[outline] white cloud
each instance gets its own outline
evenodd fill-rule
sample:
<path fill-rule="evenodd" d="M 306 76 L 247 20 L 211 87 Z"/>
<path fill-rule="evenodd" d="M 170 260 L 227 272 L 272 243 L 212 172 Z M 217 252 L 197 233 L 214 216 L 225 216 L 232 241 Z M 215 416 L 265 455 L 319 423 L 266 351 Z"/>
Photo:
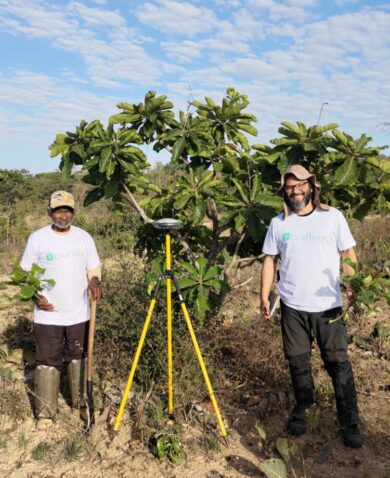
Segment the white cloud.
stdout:
<path fill-rule="evenodd" d="M 161 31 L 170 35 L 193 36 L 207 31 L 218 26 L 218 22 L 212 10 L 207 8 L 194 6 L 190 3 L 186 2 L 170 0 L 157 0 L 157 3 L 144 3 L 136 12 L 136 16 L 140 22 L 144 23 L 150 28 Z"/>
<path fill-rule="evenodd" d="M 72 14 L 72 16 L 76 16 L 82 20 L 86 24 L 90 26 L 112 26 L 116 27 L 121 26 L 125 24 L 123 17 L 119 13 L 101 9 L 99 8 L 91 8 L 81 3 L 77 2 L 70 2 L 66 8 L 68 12 Z"/>
<path fill-rule="evenodd" d="M 241 9 L 234 14 L 234 21 L 236 29 L 238 29 L 238 34 L 242 37 L 246 38 L 249 37 L 259 39 L 265 38 L 265 31 L 263 23 L 255 19 L 252 12 L 247 9 Z"/>
<path fill-rule="evenodd" d="M 242 59 L 238 59 L 229 64 L 225 64 L 220 66 L 221 71 L 229 73 L 235 76 L 246 78 L 252 81 L 262 80 L 275 81 L 282 80 L 284 71 L 280 65 L 274 65 L 261 60 L 257 58 L 244 58 Z"/>
<path fill-rule="evenodd" d="M 201 47 L 199 43 L 194 41 L 186 40 L 182 42 L 162 42 L 161 45 L 162 49 L 167 53 L 168 57 L 172 58 L 182 63 L 191 63 L 195 58 L 199 58 L 202 54 Z"/>
<path fill-rule="evenodd" d="M 313 13 L 309 12 L 306 5 L 302 5 L 302 2 L 293 0 L 288 4 L 273 0 L 249 0 L 248 5 L 253 8 L 263 10 L 267 12 L 271 20 L 276 22 L 287 19 L 295 23 L 301 23 L 313 17 Z M 254 12 L 259 17 L 260 11 Z"/>

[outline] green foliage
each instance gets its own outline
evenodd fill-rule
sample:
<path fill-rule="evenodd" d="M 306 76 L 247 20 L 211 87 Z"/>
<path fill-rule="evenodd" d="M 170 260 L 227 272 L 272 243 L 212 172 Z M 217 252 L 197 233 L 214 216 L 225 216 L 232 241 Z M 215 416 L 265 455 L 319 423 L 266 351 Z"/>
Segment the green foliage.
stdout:
<path fill-rule="evenodd" d="M 166 433 L 156 437 L 156 443 L 154 451 L 155 455 L 161 460 L 168 458 L 171 463 L 175 465 L 179 465 L 183 463 L 185 459 L 186 455 L 182 444 L 177 436 L 170 434 Z"/>
<path fill-rule="evenodd" d="M 31 270 L 23 270 L 15 258 L 13 261 L 14 265 L 10 276 L 10 280 L 3 282 L 10 285 L 15 285 L 20 287 L 19 293 L 12 298 L 18 298 L 23 301 L 29 301 L 38 296 L 43 289 L 43 285 L 46 284 L 50 287 L 54 287 L 55 283 L 55 279 L 41 279 L 42 273 L 43 275 L 46 270 L 35 263 L 31 266 Z"/>
<path fill-rule="evenodd" d="M 254 252 L 254 243 L 260 247 L 270 218 L 282 210 L 282 200 L 276 193 L 281 173 L 290 164 L 299 163 L 316 173 L 322 187 L 324 201 L 341 208 L 360 219 L 373 210 L 390 211 L 390 159 L 380 156 L 381 147 L 369 147 L 370 138 L 363 135 L 357 140 L 338 130 L 336 124 L 307 126 L 302 123 L 283 122 L 279 130 L 282 136 L 271 141 L 273 146 L 250 144 L 249 137 L 258 135 L 255 127 L 256 117 L 245 110 L 249 104 L 248 97 L 229 87 L 220 105 L 210 98 L 190 103 L 186 112 L 180 111 L 176 119 L 170 100 L 149 91 L 141 104 L 121 103 L 117 105 L 121 111 L 110 118 L 107 128 L 98 120 L 88 123 L 82 121 L 75 131 L 58 135 L 50 147 L 52 157 L 61 156 L 60 168 L 65 177 L 69 177 L 74 166 L 82 166 L 84 182 L 93 186 L 85 198 L 85 206 L 105 197 L 122 206 L 124 200 L 148 223 L 162 217 L 174 217 L 184 222 L 183 232 L 178 232 L 176 237 L 181 246 L 177 253 L 179 259 L 195 268 L 197 273 L 184 266 L 188 273 L 188 298 L 201 319 L 212 306 L 208 289 L 202 282 L 200 256 L 207 260 L 206 271 L 217 265 L 228 283 L 232 282 L 240 264 L 236 257 L 247 257 Z M 157 182 L 154 176 L 147 174 L 148 164 L 145 155 L 138 145 L 150 145 L 157 153 L 165 148 L 171 155 L 171 175 Z M 161 249 L 160 244 L 151 233 L 150 227 L 139 228 L 140 241 L 147 249 L 148 255 L 155 258 Z M 214 293 L 223 296 L 227 289 L 214 283 Z"/>
<path fill-rule="evenodd" d="M 379 272 L 373 269 L 367 274 L 361 272 L 357 270 L 357 265 L 349 259 L 342 261 L 354 269 L 354 274 L 350 276 L 344 276 L 342 281 L 346 287 L 351 286 L 355 294 L 354 307 L 354 312 L 361 315 L 363 312 L 375 310 L 376 304 L 381 297 L 385 298 L 390 305 L 390 279 L 387 271 Z"/>

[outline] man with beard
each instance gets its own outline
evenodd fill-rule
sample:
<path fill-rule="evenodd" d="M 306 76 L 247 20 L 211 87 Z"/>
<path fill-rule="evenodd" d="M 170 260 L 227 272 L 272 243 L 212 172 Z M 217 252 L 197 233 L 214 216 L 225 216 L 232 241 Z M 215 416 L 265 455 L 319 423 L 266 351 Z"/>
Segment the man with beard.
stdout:
<path fill-rule="evenodd" d="M 87 232 L 71 224 L 74 217 L 74 197 L 66 191 L 57 191 L 52 194 L 49 202 L 48 213 L 52 223 L 30 234 L 21 262 L 22 269 L 29 270 L 34 262 L 46 270 L 40 279 L 55 279 L 54 287 L 45 286 L 40 296 L 34 299 L 34 332 L 36 343 L 35 398 L 35 413 L 37 420 L 37 428 L 42 430 L 50 426 L 56 413 L 61 371 L 67 368 L 67 372 L 73 408 L 80 410 L 80 416 L 84 419 L 85 410 L 80 402 L 84 392 L 86 378 L 85 365 L 85 353 L 87 346 L 89 318 L 89 299 L 100 301 L 100 262 L 93 239 Z"/>
<path fill-rule="evenodd" d="M 359 421 L 353 373 L 347 352 L 347 336 L 345 322 L 340 318 L 334 322 L 342 313 L 342 299 L 340 287 L 340 259 L 350 258 L 356 264 L 355 243 L 344 216 L 338 209 L 321 204 L 319 200 L 320 187 L 314 175 L 300 165 L 293 165 L 282 174 L 280 191 L 284 200 L 284 212 L 272 220 L 263 245 L 263 251 L 266 255 L 263 266 L 261 281 L 261 311 L 266 320 L 270 318 L 270 308 L 269 295 L 273 285 L 277 255 L 281 260 L 278 284 L 281 301 L 281 328 L 285 355 L 288 362 L 296 404 L 287 425 L 287 432 L 295 437 L 306 432 L 306 411 L 314 402 L 314 388 L 310 363 L 312 341 L 316 338 L 324 365 L 333 382 L 338 416 L 341 427 L 344 445 L 357 449 L 362 446 L 363 441 L 359 431 Z M 348 307 L 353 304 L 354 294 L 352 289 L 347 289 Z M 351 275 L 355 272 L 349 265 L 343 264 L 343 274 Z"/>

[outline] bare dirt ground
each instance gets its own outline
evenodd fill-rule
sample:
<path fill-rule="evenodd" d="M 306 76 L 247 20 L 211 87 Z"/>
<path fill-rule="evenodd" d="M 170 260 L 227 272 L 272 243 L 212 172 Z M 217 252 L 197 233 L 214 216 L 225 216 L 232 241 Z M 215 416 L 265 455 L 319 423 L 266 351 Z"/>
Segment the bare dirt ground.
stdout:
<path fill-rule="evenodd" d="M 149 478 L 169 477 L 218 478 L 251 477 L 264 476 L 258 467 L 265 458 L 278 457 L 274 442 L 278 437 L 285 436 L 284 425 L 292 404 L 291 390 L 286 369 L 281 358 L 280 337 L 277 324 L 264 324 L 258 318 L 258 291 L 254 285 L 233 292 L 219 315 L 222 323 L 212 339 L 223 344 L 220 348 L 220 368 L 216 372 L 216 394 L 228 432 L 227 446 L 221 441 L 205 441 L 204 428 L 219 436 L 213 413 L 209 413 L 207 403 L 197 408 L 195 419 L 182 424 L 180 438 L 187 454 L 184 464 L 174 466 L 167 460 L 160 461 L 150 451 L 142 439 L 134 439 L 134 429 L 126 413 L 118 432 L 111 431 L 124 385 L 105 391 L 110 400 L 99 407 L 96 425 L 88 436 L 82 435 L 82 422 L 71 412 L 65 392 L 60 398 L 58 415 L 54 427 L 45 432 L 36 430 L 32 410 L 33 362 L 31 327 L 32 313 L 29 306 L 9 306 L 2 292 L 0 307 L 0 476 L 10 478 L 132 477 Z M 390 476 L 390 384 L 389 349 L 386 343 L 376 344 L 368 349 L 362 349 L 351 343 L 350 354 L 354 369 L 365 444 L 359 451 L 344 448 L 337 428 L 332 390 L 317 351 L 313 351 L 313 371 L 318 393 L 319 406 L 311 412 L 308 433 L 295 440 L 298 450 L 288 476 L 305 477 L 384 478 Z M 384 307 L 384 312 L 378 316 L 350 323 L 348 332 L 368 336 L 378 318 L 389 325 L 389 309 Z M 260 424 L 265 428 L 268 438 L 261 444 L 256 428 Z M 277 384 L 273 390 L 269 384 Z"/>

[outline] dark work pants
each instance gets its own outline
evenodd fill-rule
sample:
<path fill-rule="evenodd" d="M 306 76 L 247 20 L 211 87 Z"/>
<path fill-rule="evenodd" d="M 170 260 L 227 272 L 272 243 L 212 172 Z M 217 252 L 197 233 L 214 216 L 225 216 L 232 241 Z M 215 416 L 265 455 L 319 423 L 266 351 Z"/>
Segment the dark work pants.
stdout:
<path fill-rule="evenodd" d="M 46 365 L 55 367 L 61 370 L 73 359 L 80 359 L 84 356 L 87 349 L 89 321 L 69 326 L 63 326 L 39 324 L 34 323 L 34 332 L 36 343 L 36 365 Z"/>
<path fill-rule="evenodd" d="M 317 341 L 325 367 L 332 380 L 335 392 L 337 409 L 339 420 L 342 426 L 358 422 L 358 416 L 355 387 L 352 368 L 348 358 L 347 347 L 348 347 L 346 326 L 344 320 L 340 319 L 333 323 L 329 323 L 343 312 L 340 307 L 316 313 L 300 311 L 287 306 L 282 301 L 281 305 L 282 319 L 281 323 L 282 329 L 282 335 L 285 355 L 288 361 L 297 405 L 296 409 L 299 415 L 314 402 L 314 388 L 311 373 L 311 346 L 314 339 Z"/>

